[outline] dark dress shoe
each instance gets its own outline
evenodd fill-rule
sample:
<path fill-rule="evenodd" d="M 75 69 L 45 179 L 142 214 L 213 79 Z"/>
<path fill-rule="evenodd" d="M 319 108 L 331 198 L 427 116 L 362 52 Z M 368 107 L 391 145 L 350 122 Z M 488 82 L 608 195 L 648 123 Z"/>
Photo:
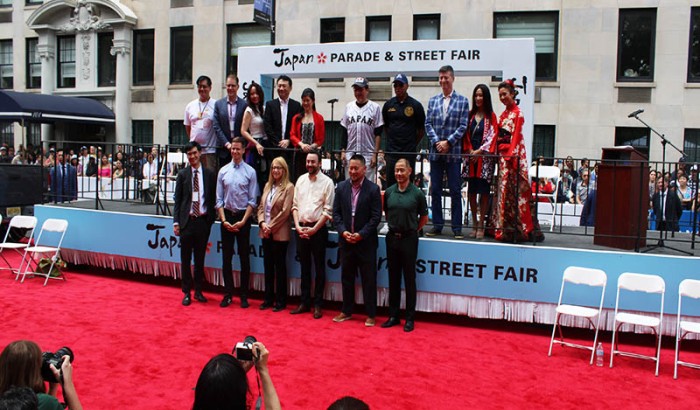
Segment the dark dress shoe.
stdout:
<path fill-rule="evenodd" d="M 185 294 L 183 299 L 182 301 L 182 305 L 187 306 L 189 306 L 191 303 L 191 299 L 190 294 Z"/>
<path fill-rule="evenodd" d="M 318 306 L 317 305 L 314 309 L 313 315 L 314 319 L 320 319 L 322 316 L 322 312 L 320 307 Z"/>
<path fill-rule="evenodd" d="M 290 314 L 298 314 L 305 313 L 310 311 L 309 307 L 304 305 L 299 305 L 299 306 L 291 311 L 290 310 Z"/>
<path fill-rule="evenodd" d="M 247 298 L 248 297 L 241 297 L 241 305 L 240 303 L 241 308 L 248 308 L 250 306 L 248 301 Z"/>
<path fill-rule="evenodd" d="M 220 307 L 224 308 L 229 306 L 232 302 L 232 297 L 230 296 L 225 296 L 221 302 L 220 305 Z"/>
<path fill-rule="evenodd" d="M 404 331 L 406 332 L 410 332 L 414 330 L 414 321 L 412 320 L 407 320 L 404 326 Z"/>
<path fill-rule="evenodd" d="M 194 297 L 195 300 L 202 303 L 206 303 L 207 301 L 206 297 L 200 292 L 195 292 Z"/>
<path fill-rule="evenodd" d="M 272 303 L 265 302 L 261 304 L 259 308 L 260 310 L 264 310 L 268 309 L 272 307 Z"/>
<path fill-rule="evenodd" d="M 400 324 L 401 323 L 399 319 L 395 317 L 390 317 L 386 322 L 382 323 L 381 327 L 383 328 L 387 328 L 395 326 Z"/>
<path fill-rule="evenodd" d="M 285 305 L 278 305 L 273 308 L 273 312 L 278 312 L 283 310 L 287 308 L 286 307 Z"/>

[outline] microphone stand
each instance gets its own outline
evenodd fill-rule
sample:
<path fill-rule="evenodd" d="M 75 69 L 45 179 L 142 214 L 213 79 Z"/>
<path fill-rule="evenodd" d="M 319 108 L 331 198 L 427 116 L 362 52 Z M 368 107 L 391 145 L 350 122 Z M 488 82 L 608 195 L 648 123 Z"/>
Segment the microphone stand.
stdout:
<path fill-rule="evenodd" d="M 665 178 L 666 160 L 666 145 L 668 144 L 683 156 L 686 156 L 684 152 L 677 147 L 662 134 L 658 132 L 652 127 L 644 121 L 638 117 L 639 113 L 636 113 L 633 117 L 640 122 L 661 139 L 662 149 L 662 178 Z M 694 255 L 690 252 L 665 245 L 664 240 L 664 236 L 667 236 L 667 231 L 666 224 L 663 224 L 663 228 L 659 226 L 655 227 L 659 230 L 659 240 L 657 245 L 649 246 L 640 253 L 645 253 L 658 248 L 666 248 L 672 250 L 691 256 Z M 664 196 L 664 202 L 668 199 Z M 666 209 L 665 208 L 662 204 L 662 209 Z M 663 215 L 662 220 L 663 222 Z"/>

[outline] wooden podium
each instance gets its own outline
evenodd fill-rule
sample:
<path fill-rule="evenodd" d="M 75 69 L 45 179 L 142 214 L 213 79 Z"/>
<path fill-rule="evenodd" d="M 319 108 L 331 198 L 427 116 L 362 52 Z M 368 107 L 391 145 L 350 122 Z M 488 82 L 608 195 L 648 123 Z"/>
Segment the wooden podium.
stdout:
<path fill-rule="evenodd" d="M 602 148 L 602 159 L 596 179 L 597 199 L 595 221 L 595 229 L 594 244 L 622 249 L 637 249 L 646 246 L 646 235 L 648 215 L 648 194 L 649 170 L 647 158 L 640 152 L 629 146 L 622 147 Z"/>

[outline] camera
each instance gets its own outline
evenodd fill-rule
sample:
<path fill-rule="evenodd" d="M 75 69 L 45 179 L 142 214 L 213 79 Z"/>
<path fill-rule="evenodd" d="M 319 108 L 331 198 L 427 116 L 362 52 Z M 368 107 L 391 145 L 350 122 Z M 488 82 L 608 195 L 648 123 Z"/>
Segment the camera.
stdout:
<path fill-rule="evenodd" d="M 46 381 L 56 383 L 60 382 L 51 370 L 50 365 L 53 364 L 60 372 L 63 361 L 63 356 L 68 356 L 71 363 L 74 361 L 74 355 L 72 351 L 69 347 L 62 347 L 54 353 L 50 352 L 46 352 L 42 353 L 42 365 L 41 372 L 42 378 Z"/>
<path fill-rule="evenodd" d="M 243 342 L 239 342 L 236 344 L 234 349 L 236 358 L 240 361 L 252 361 L 259 357 L 259 351 L 256 351 L 253 355 L 253 344 L 258 340 L 253 336 L 246 336 Z"/>

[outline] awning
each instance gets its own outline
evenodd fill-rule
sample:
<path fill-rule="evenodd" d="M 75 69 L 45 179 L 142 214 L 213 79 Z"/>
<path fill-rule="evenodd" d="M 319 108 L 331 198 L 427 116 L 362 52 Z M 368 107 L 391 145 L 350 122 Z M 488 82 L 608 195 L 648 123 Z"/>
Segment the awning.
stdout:
<path fill-rule="evenodd" d="M 114 113 L 106 106 L 100 102 L 89 98 L 70 97 L 9 91 L 2 90 L 0 94 L 0 121 L 20 121 L 42 123 L 69 122 L 94 123 L 114 123 Z"/>

